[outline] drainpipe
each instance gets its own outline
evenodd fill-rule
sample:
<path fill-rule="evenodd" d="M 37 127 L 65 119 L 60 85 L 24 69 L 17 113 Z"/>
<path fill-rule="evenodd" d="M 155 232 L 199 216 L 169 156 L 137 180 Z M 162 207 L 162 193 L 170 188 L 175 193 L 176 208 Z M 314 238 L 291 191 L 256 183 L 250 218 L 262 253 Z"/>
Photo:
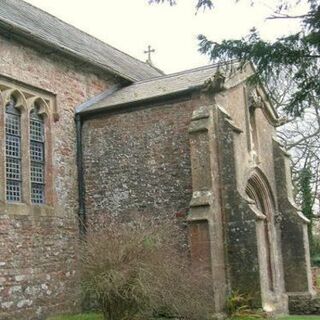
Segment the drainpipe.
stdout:
<path fill-rule="evenodd" d="M 79 220 L 79 225 L 80 237 L 84 236 L 86 232 L 86 222 L 85 199 L 85 192 L 83 164 L 82 135 L 82 120 L 80 114 L 76 114 L 75 118 L 76 124 L 77 149 L 77 158 L 78 180 L 78 186 L 79 208 L 78 216 Z"/>

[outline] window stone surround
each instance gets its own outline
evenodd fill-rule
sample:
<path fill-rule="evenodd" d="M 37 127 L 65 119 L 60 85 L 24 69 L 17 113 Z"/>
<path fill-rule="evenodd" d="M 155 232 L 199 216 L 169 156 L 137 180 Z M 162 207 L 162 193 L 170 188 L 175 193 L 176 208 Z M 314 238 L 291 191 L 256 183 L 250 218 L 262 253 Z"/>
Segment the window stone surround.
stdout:
<path fill-rule="evenodd" d="M 22 161 L 21 165 L 22 175 L 22 197 L 21 202 L 10 202 L 6 200 L 6 185 L 5 152 L 0 153 L 3 159 L 0 158 L 0 181 L 5 182 L 0 184 L 0 212 L 4 214 L 13 215 L 50 215 L 54 214 L 54 209 L 53 166 L 53 155 L 52 153 L 53 139 L 52 129 L 53 123 L 59 120 L 55 94 L 44 90 L 33 87 L 1 75 L 0 80 L 0 150 L 5 151 L 6 142 L 5 141 L 5 107 L 10 98 L 13 97 L 17 100 L 16 108 L 20 110 L 21 114 L 21 147 Z M 29 130 L 30 122 L 30 113 L 36 103 L 40 107 L 39 112 L 44 118 L 45 136 L 45 204 L 35 204 L 31 202 L 31 182 L 30 171 L 31 167 L 30 152 L 30 134 Z"/>

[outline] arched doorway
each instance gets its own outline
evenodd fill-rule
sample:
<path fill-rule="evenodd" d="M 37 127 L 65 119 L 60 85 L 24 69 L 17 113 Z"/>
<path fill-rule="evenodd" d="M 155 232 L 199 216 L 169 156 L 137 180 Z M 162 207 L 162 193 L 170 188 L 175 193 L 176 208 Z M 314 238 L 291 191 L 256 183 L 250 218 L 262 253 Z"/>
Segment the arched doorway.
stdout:
<path fill-rule="evenodd" d="M 275 264 L 277 246 L 276 245 L 276 234 L 274 226 L 274 220 L 275 206 L 272 192 L 267 180 L 263 174 L 258 168 L 249 177 L 246 188 L 246 195 L 253 201 L 250 205 L 253 210 L 257 210 L 259 212 L 259 216 L 263 218 L 257 221 L 257 238 L 258 242 L 260 273 L 262 294 L 265 301 L 274 294 L 277 278 Z"/>

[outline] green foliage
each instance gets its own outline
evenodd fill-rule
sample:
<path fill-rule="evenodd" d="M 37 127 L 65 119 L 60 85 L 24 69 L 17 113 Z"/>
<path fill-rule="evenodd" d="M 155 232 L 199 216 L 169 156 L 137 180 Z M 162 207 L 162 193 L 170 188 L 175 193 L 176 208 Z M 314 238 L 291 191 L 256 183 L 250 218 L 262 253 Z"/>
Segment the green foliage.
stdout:
<path fill-rule="evenodd" d="M 287 317 L 282 317 L 278 319 L 280 320 L 319 320 L 319 316 L 285 316 Z"/>
<path fill-rule="evenodd" d="M 320 254 L 315 254 L 311 256 L 311 262 L 313 266 L 315 266 L 320 267 Z"/>
<path fill-rule="evenodd" d="M 252 61 L 256 68 L 256 73 L 250 80 L 255 83 L 261 80 L 268 81 L 271 79 L 276 80 L 280 73 L 284 70 L 290 73 L 295 82 L 296 89 L 291 95 L 286 111 L 290 114 L 295 116 L 300 115 L 306 107 L 312 101 L 318 101 L 320 97 L 320 82 L 318 77 L 320 61 L 320 6 L 317 0 L 308 0 L 309 9 L 305 15 L 297 17 L 290 16 L 285 12 L 290 6 L 288 1 L 279 1 L 279 6 L 273 18 L 282 19 L 301 19 L 301 30 L 295 34 L 284 36 L 273 42 L 265 41 L 261 38 L 257 30 L 253 28 L 249 35 L 239 40 L 224 40 L 219 43 L 208 39 L 203 35 L 198 36 L 200 52 L 207 55 L 214 62 L 221 62 L 233 59 L 237 59 L 243 64 L 248 61 Z"/>
<path fill-rule="evenodd" d="M 229 320 L 255 320 L 258 318 L 255 316 L 251 316 L 243 315 L 241 316 L 234 316 L 230 318 L 226 319 Z"/>
<path fill-rule="evenodd" d="M 48 318 L 47 320 L 103 320 L 102 316 L 95 314 L 83 314 L 81 315 L 68 315 Z M 317 319 L 319 320 L 319 316 L 288 316 L 286 317 L 282 317 L 278 319 L 280 320 L 313 320 Z M 234 317 L 228 319 L 230 320 L 256 320 L 256 318 L 251 316 L 241 316 L 239 317 Z"/>
<path fill-rule="evenodd" d="M 89 314 L 69 315 L 63 315 L 55 317 L 50 317 L 46 320 L 103 320 L 103 319 L 102 315 L 94 314 L 95 313 L 91 313 Z"/>
<path fill-rule="evenodd" d="M 300 189 L 302 196 L 303 199 L 302 204 L 302 209 L 303 213 L 308 219 L 312 220 L 313 216 L 312 203 L 313 203 L 312 198 L 311 181 L 312 175 L 311 171 L 308 167 L 303 169 L 302 169 L 300 173 Z"/>
<path fill-rule="evenodd" d="M 91 300 L 104 315 L 104 319 L 117 320 L 150 319 L 155 316 L 187 318 L 200 320 L 207 319 L 213 311 L 213 294 L 208 275 L 191 269 L 187 260 L 176 244 L 180 242 L 179 235 L 184 234 L 170 223 L 164 221 L 151 223 L 141 218 L 137 218 L 130 222 L 108 222 L 98 230 L 89 232 L 83 245 L 82 262 L 82 286 L 87 299 Z"/>
<path fill-rule="evenodd" d="M 233 291 L 229 296 L 227 300 L 226 307 L 227 314 L 231 317 L 229 318 L 233 320 L 240 319 L 238 320 L 244 319 L 242 320 L 248 319 L 246 320 L 253 319 L 262 318 L 266 315 L 262 312 L 264 311 L 256 310 L 253 308 L 252 299 L 248 294 L 241 293 L 237 291 Z"/>
<path fill-rule="evenodd" d="M 311 261 L 312 265 L 315 266 L 320 267 L 320 238 L 318 234 L 314 234 L 312 238 L 312 244 Z M 320 286 L 319 287 L 320 289 Z"/>
<path fill-rule="evenodd" d="M 313 222 L 314 218 L 313 209 L 313 195 L 311 187 L 311 182 L 312 174 L 310 168 L 306 167 L 301 170 L 299 176 L 299 187 L 302 199 L 302 211 L 305 216 L 310 220 L 310 223 L 308 227 L 308 233 L 310 246 L 311 254 L 314 254 L 314 246 L 312 230 Z"/>
<path fill-rule="evenodd" d="M 276 81 L 280 74 L 284 72 L 290 73 L 295 83 L 295 90 L 291 93 L 288 105 L 285 110 L 288 114 L 299 117 L 312 102 L 320 100 L 320 83 L 319 79 L 320 53 L 320 5 L 318 0 L 306 0 L 308 9 L 305 14 L 298 16 L 290 16 L 287 11 L 294 5 L 303 5 L 303 1 L 298 1 L 293 3 L 288 0 L 279 0 L 275 13 L 268 19 L 284 19 L 285 26 L 285 19 L 298 19 L 300 22 L 301 30 L 294 34 L 285 35 L 272 42 L 263 40 L 255 28 L 244 38 L 236 40 L 224 40 L 221 42 L 212 41 L 208 39 L 203 35 L 198 35 L 199 45 L 199 51 L 209 57 L 212 62 L 223 62 L 236 59 L 240 61 L 242 66 L 249 61 L 253 63 L 256 69 L 256 73 L 250 79 L 251 83 L 257 83 L 262 80 L 265 82 L 271 81 Z M 210 9 L 214 8 L 214 2 L 222 0 L 198 0 L 196 3 L 196 9 Z M 162 3 L 166 2 L 172 5 L 178 4 L 178 0 L 149 0 L 149 3 Z M 254 4 L 255 0 L 251 0 L 251 4 Z"/>
<path fill-rule="evenodd" d="M 273 318 L 271 319 L 284 320 L 319 320 L 320 318 L 319 316 L 284 316 L 286 317 Z M 235 317 L 231 317 L 226 320 L 254 320 L 258 319 L 252 316 L 237 316 Z"/>

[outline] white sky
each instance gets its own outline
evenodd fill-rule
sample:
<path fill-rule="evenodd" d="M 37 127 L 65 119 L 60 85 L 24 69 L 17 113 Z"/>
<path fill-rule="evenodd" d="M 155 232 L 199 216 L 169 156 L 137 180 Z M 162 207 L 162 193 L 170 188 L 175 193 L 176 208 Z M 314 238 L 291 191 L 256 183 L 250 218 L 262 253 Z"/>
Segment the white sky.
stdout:
<path fill-rule="evenodd" d="M 216 41 L 229 38 L 239 38 L 246 35 L 253 26 L 257 27 L 265 39 L 272 39 L 297 28 L 293 20 L 283 21 L 265 20 L 266 17 L 272 14 L 276 0 L 256 0 L 255 6 L 250 6 L 250 0 L 242 0 L 236 4 L 234 0 L 215 0 L 215 9 L 208 11 L 200 11 L 195 15 L 195 1 L 187 0 L 178 0 L 178 5 L 172 8 L 167 5 L 149 5 L 147 0 L 25 0 L 28 2 L 52 14 L 84 31 L 127 53 L 141 60 L 146 60 L 146 56 L 143 52 L 149 44 L 157 51 L 152 56 L 152 60 L 155 65 L 167 73 L 188 69 L 210 63 L 208 59 L 197 52 L 198 44 L 196 35 L 203 33 L 210 39 Z M 300 12 L 300 8 L 296 7 L 293 11 Z"/>

